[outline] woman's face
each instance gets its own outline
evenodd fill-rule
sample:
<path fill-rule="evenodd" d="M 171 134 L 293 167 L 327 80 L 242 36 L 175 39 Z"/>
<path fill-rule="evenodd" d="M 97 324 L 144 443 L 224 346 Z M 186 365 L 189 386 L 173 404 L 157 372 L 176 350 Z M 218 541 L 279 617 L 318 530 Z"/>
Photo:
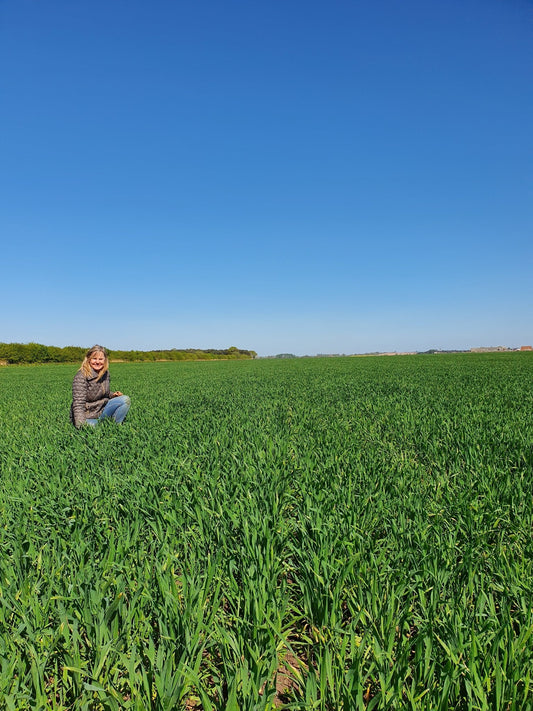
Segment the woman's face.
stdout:
<path fill-rule="evenodd" d="M 89 363 L 92 369 L 96 372 L 100 372 L 104 368 L 105 364 L 105 356 L 103 352 L 99 351 L 95 351 L 91 356 L 89 360 Z"/>

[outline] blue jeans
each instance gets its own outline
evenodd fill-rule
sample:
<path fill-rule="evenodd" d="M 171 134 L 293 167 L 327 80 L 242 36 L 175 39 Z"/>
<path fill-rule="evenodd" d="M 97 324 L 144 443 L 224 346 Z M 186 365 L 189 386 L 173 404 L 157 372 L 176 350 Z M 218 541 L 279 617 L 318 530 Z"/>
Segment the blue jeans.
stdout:
<path fill-rule="evenodd" d="M 108 418 L 113 418 L 119 425 L 123 422 L 129 410 L 131 402 L 129 396 L 123 395 L 110 399 L 107 403 L 98 419 L 90 418 L 86 420 L 86 424 L 93 426 L 97 424 L 101 419 Z"/>

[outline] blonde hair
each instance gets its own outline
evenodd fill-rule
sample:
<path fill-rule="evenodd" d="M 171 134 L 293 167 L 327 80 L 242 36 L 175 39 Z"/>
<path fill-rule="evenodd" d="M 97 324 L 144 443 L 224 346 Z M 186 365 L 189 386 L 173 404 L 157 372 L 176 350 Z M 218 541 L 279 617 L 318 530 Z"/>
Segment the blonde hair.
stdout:
<path fill-rule="evenodd" d="M 99 345 L 95 345 L 88 350 L 86 354 L 79 370 L 82 372 L 85 377 L 91 377 L 93 372 L 89 361 L 93 357 L 95 353 L 102 353 L 104 356 L 104 367 L 98 374 L 97 380 L 102 379 L 109 367 L 109 363 L 108 354 L 105 348 Z"/>

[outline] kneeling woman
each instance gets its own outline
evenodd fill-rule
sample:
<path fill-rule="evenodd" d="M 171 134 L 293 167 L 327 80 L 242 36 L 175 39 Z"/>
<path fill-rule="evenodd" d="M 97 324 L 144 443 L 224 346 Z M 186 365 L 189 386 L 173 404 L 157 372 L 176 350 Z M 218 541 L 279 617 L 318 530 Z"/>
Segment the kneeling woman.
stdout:
<path fill-rule="evenodd" d="M 130 398 L 118 391 L 110 392 L 109 362 L 106 350 L 101 346 L 95 345 L 87 352 L 82 364 L 74 378 L 72 390 L 73 396 L 70 418 L 72 423 L 78 428 L 86 424 L 94 426 L 100 420 L 106 418 L 112 418 L 119 424 L 123 422 L 130 407 Z"/>

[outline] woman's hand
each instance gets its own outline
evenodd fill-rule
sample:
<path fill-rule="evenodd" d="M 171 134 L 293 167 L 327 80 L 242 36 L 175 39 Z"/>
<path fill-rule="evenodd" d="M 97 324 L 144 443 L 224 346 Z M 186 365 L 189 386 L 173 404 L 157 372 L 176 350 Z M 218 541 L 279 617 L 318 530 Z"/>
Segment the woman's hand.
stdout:
<path fill-rule="evenodd" d="M 111 393 L 111 398 L 118 397 L 123 395 L 123 393 L 119 391 L 114 391 L 116 392 Z"/>

